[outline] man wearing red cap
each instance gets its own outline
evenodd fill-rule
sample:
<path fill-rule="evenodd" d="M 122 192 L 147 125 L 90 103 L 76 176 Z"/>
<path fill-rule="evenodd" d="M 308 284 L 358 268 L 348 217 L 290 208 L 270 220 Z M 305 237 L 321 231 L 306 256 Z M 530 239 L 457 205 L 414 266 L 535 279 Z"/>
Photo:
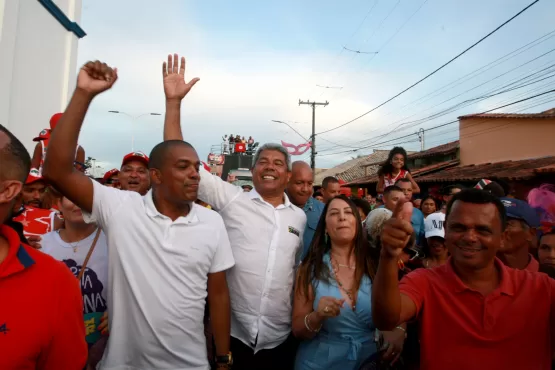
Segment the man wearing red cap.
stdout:
<path fill-rule="evenodd" d="M 138 151 L 125 155 L 123 159 L 121 169 L 118 175 L 118 179 L 122 190 L 125 190 L 137 192 L 142 195 L 146 194 L 150 188 L 150 179 L 148 171 L 148 167 L 149 159 L 147 155 L 142 152 Z"/>
<path fill-rule="evenodd" d="M 20 196 L 17 200 L 13 210 L 16 215 L 13 220 L 22 224 L 24 234 L 32 246 L 36 248 L 40 248 L 40 244 L 41 236 L 58 228 L 60 221 L 56 215 L 57 212 L 41 208 L 42 197 L 46 188 L 46 184 L 43 178 L 39 176 L 37 169 L 32 169 L 27 177 L 26 181 Z"/>
<path fill-rule="evenodd" d="M 50 129 L 45 129 L 40 132 L 38 136 L 32 140 L 37 142 L 33 155 L 32 161 L 31 163 L 32 169 L 37 169 L 40 176 L 42 173 L 42 168 L 47 149 L 49 142 L 51 133 L 54 129 L 62 115 L 62 113 L 56 113 L 51 117 L 50 122 Z M 76 151 L 76 157 L 75 159 L 77 163 L 82 164 L 85 162 L 85 152 L 83 148 L 78 145 Z"/>
<path fill-rule="evenodd" d="M 0 369 L 44 370 L 51 369 L 84 369 L 87 357 L 87 346 L 85 340 L 85 328 L 83 324 L 83 305 L 78 282 L 65 265 L 21 242 L 17 232 L 5 224 L 14 207 L 15 199 L 21 191 L 25 177 L 30 171 L 30 157 L 24 145 L 0 124 L 0 295 L 2 302 L 0 306 Z M 39 313 L 37 309 L 37 302 L 42 302 Z"/>
<path fill-rule="evenodd" d="M 118 175 L 120 171 L 118 169 L 114 168 L 106 172 L 103 177 L 102 182 L 105 186 L 117 188 L 120 188 L 120 184 L 119 182 Z"/>

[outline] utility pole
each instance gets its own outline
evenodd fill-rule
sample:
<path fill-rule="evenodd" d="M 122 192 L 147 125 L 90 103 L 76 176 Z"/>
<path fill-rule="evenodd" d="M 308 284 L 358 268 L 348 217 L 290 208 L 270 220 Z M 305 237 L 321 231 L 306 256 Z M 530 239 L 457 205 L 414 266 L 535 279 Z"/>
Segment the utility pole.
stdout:
<path fill-rule="evenodd" d="M 299 99 L 299 105 L 311 105 L 312 107 L 312 134 L 310 138 L 311 140 L 311 167 L 314 174 L 315 168 L 316 145 L 315 142 L 315 112 L 316 106 L 320 105 L 325 107 L 329 104 L 327 100 L 325 103 L 315 102 L 311 102 L 307 100 L 306 102 Z"/>
<path fill-rule="evenodd" d="M 425 146 L 424 135 L 425 131 L 422 127 L 418 132 L 417 134 L 419 138 L 419 140 L 421 144 L 421 151 L 423 151 L 425 150 Z"/>

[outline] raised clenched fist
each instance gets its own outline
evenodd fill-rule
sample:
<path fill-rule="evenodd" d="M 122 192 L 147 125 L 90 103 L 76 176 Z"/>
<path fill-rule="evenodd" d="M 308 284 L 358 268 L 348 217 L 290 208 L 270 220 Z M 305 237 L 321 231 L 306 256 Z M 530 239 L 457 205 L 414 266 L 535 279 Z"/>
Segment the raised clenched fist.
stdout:
<path fill-rule="evenodd" d="M 109 67 L 107 64 L 99 61 L 92 61 L 86 63 L 81 69 L 78 75 L 77 82 L 77 89 L 81 90 L 93 96 L 111 88 L 118 78 L 117 73 L 117 69 Z"/>
<path fill-rule="evenodd" d="M 413 206 L 411 202 L 403 201 L 399 201 L 393 213 L 392 218 L 385 222 L 380 236 L 382 248 L 382 256 L 385 251 L 387 257 L 395 258 L 399 257 L 409 242 L 414 231 L 411 222 L 411 218 L 413 210 Z"/>

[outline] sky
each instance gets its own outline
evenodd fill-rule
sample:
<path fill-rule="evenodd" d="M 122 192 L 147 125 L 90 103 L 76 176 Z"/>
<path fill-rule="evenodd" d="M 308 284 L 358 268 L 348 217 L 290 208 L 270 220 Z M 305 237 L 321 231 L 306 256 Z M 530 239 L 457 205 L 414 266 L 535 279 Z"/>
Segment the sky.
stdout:
<path fill-rule="evenodd" d="M 86 151 L 105 170 L 120 166 L 122 157 L 133 149 L 148 153 L 162 138 L 164 103 L 161 67 L 169 52 L 187 57 L 186 79 L 201 78 L 182 103 L 182 125 L 185 139 L 194 145 L 201 159 L 205 160 L 212 147 L 220 144 L 224 134 L 251 136 L 259 143 L 284 141 L 298 145 L 311 135 L 311 107 L 299 104 L 299 99 L 330 103 L 316 109 L 316 165 L 320 168 L 330 168 L 349 159 L 398 144 L 409 150 L 421 150 L 416 131 L 455 120 L 458 116 L 492 109 L 554 88 L 555 43 L 555 20 L 555 1 L 542 0 L 480 44 L 417 86 L 365 116 L 339 129 L 319 134 L 347 122 L 376 107 L 422 78 L 464 50 L 530 4 L 533 0 L 354 0 L 341 2 L 330 0 L 281 1 L 169 0 L 84 0 L 80 25 L 87 34 L 78 44 L 78 68 L 89 60 L 101 60 L 119 69 L 119 79 L 112 89 L 95 99 L 86 118 L 80 141 Z M 501 112 L 539 112 L 555 106 L 555 93 L 497 110 Z M 452 124 L 424 133 L 425 149 L 458 139 L 458 124 Z M 495 89 L 516 81 L 527 85 L 486 99 L 455 105 L 479 96 L 490 95 Z M 488 64 L 535 40 L 534 44 L 493 64 Z M 146 115 L 134 120 L 123 114 L 113 114 L 110 109 L 136 116 L 158 112 L 161 116 Z M 272 120 L 287 121 L 300 135 L 284 124 Z M 309 161 L 309 153 L 295 158 Z"/>

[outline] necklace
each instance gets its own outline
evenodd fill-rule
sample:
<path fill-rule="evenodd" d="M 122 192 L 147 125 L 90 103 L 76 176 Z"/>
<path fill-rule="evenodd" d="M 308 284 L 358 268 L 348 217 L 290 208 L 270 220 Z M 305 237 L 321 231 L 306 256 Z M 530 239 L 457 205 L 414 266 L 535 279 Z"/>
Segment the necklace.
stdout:
<path fill-rule="evenodd" d="M 351 302 L 353 311 L 356 309 L 356 304 L 352 289 L 346 289 L 339 279 L 339 266 L 342 266 L 331 258 L 331 263 L 333 270 L 335 279 L 338 284 L 340 289 L 346 294 Z"/>
<path fill-rule="evenodd" d="M 90 236 L 88 236 L 83 239 L 73 243 L 71 242 L 67 242 L 67 244 L 68 244 L 72 247 L 73 253 L 77 253 L 79 245 L 82 241 L 88 238 Z M 63 240 L 60 233 L 61 229 L 60 229 L 57 231 L 61 238 L 63 242 Z M 91 234 L 92 235 L 94 234 L 94 230 Z M 96 228 L 95 232 L 97 230 Z"/>
<path fill-rule="evenodd" d="M 335 261 L 338 266 L 341 267 L 345 267 L 353 270 L 356 269 L 356 266 L 351 265 L 341 264 L 336 261 Z"/>

